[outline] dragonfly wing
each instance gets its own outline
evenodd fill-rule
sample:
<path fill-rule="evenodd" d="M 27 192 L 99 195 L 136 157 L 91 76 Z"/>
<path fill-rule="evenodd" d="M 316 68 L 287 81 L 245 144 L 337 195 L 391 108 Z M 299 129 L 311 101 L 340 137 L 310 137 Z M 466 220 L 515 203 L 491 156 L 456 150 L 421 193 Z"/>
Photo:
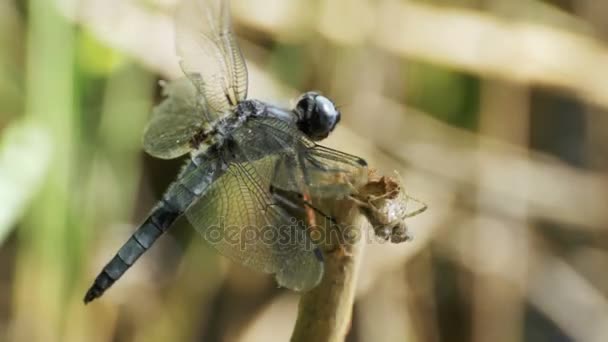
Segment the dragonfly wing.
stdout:
<path fill-rule="evenodd" d="M 186 212 L 187 218 L 212 246 L 222 254 L 237 262 L 254 269 L 268 273 L 274 273 L 279 285 L 298 291 L 304 291 L 312 288 L 318 284 L 323 274 L 323 265 L 320 253 L 308 235 L 306 224 L 293 218 L 279 204 L 274 201 L 269 191 L 271 178 L 275 165 L 274 158 L 264 158 L 249 162 L 245 161 L 232 163 L 224 174 L 210 186 L 209 190 L 192 206 Z"/>
<path fill-rule="evenodd" d="M 248 76 L 245 62 L 232 32 L 228 0 L 182 0 L 178 6 L 176 13 L 176 45 L 178 54 L 181 58 L 181 66 L 187 76 L 203 95 L 214 113 L 220 114 L 225 112 L 238 102 L 245 99 L 247 95 Z"/>
<path fill-rule="evenodd" d="M 262 156 L 266 153 L 273 153 L 277 156 L 277 160 L 272 178 L 273 186 L 287 190 L 301 193 L 306 192 L 315 197 L 332 197 L 339 198 L 350 195 L 353 191 L 366 183 L 368 174 L 366 162 L 362 158 L 316 144 L 302 133 L 291 123 L 279 119 L 268 117 L 251 118 L 245 125 L 246 130 L 239 130 L 237 133 L 247 154 L 251 156 Z"/>
<path fill-rule="evenodd" d="M 299 153 L 302 157 L 300 162 L 304 181 L 311 195 L 318 197 L 332 197 L 341 198 L 349 195 L 367 182 L 368 176 L 367 164 L 364 159 L 330 148 L 315 144 L 315 146 L 307 149 Z M 277 172 L 277 179 L 285 179 L 289 173 L 293 172 L 293 167 L 287 164 Z"/>
<path fill-rule="evenodd" d="M 159 105 L 154 108 L 151 118 L 145 129 L 143 139 L 143 145 L 146 152 L 153 156 L 164 159 L 170 159 L 178 157 L 189 152 L 191 148 L 190 143 L 191 138 L 201 129 L 201 126 L 204 122 L 203 118 L 204 104 L 201 100 L 192 84 L 185 78 L 181 78 L 164 85 L 163 93 L 166 97 Z"/>

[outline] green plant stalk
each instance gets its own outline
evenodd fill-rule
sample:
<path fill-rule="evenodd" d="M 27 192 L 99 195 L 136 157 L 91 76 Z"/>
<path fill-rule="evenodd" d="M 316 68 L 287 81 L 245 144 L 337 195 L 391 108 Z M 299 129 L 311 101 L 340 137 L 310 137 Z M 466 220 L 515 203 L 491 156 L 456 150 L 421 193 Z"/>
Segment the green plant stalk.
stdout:
<path fill-rule="evenodd" d="M 19 248 L 17 259 L 13 301 L 14 317 L 12 335 L 16 341 L 62 341 L 62 329 L 66 304 L 65 300 L 69 270 L 67 266 L 66 243 L 74 232 L 70 228 L 71 217 L 69 207 L 74 157 L 74 140 L 77 117 L 74 110 L 73 67 L 73 29 L 58 12 L 54 1 L 29 1 L 28 14 L 26 104 L 26 118 L 46 129 L 49 137 L 49 152 L 47 156 L 38 156 L 49 159 L 49 169 L 42 187 L 19 230 Z"/>

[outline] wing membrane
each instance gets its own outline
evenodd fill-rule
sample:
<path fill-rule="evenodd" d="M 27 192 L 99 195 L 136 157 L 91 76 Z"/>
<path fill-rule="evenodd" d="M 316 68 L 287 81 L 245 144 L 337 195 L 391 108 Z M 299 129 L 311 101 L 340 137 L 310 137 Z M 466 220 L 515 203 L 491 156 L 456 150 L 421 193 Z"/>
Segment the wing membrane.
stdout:
<path fill-rule="evenodd" d="M 181 66 L 185 73 L 196 87 L 204 96 L 212 111 L 209 115 L 220 115 L 228 110 L 239 101 L 246 99 L 248 76 L 246 66 L 239 48 L 232 32 L 228 0 L 182 0 L 178 6 L 176 13 L 176 44 L 178 54 L 181 58 Z"/>
<path fill-rule="evenodd" d="M 186 215 L 195 228 L 204 236 L 206 240 L 222 254 L 248 267 L 268 273 L 274 273 L 279 285 L 298 291 L 307 290 L 317 285 L 323 273 L 323 263 L 315 254 L 315 247 L 308 234 L 305 224 L 296 221 L 273 200 L 269 191 L 271 178 L 275 163 L 272 159 L 263 158 L 252 162 L 232 163 L 225 174 L 213 183 L 210 188 L 200 200 L 187 210 Z"/>
<path fill-rule="evenodd" d="M 282 189 L 301 193 L 306 192 L 315 197 L 334 197 L 339 198 L 351 194 L 354 188 L 361 186 L 367 182 L 367 163 L 362 159 L 352 155 L 319 145 L 309 139 L 290 123 L 274 118 L 264 117 L 266 118 L 252 118 L 245 124 L 244 128 L 235 133 L 247 155 L 259 157 L 271 153 L 276 154 L 276 162 L 272 180 L 273 185 Z"/>
<path fill-rule="evenodd" d="M 143 139 L 144 150 L 153 156 L 164 159 L 170 159 L 178 157 L 190 151 L 189 141 L 199 131 L 204 123 L 203 114 L 206 109 L 202 97 L 197 94 L 196 90 L 187 78 L 181 78 L 163 85 L 163 93 L 166 97 L 159 105 L 155 107 L 149 122 L 145 129 Z"/>

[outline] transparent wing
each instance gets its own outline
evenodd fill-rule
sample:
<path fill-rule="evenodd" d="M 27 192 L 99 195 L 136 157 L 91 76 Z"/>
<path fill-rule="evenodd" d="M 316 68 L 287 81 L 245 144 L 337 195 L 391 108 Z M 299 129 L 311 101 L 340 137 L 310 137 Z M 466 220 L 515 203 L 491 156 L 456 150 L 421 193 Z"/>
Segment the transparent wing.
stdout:
<path fill-rule="evenodd" d="M 154 108 L 152 115 L 145 129 L 143 139 L 143 145 L 146 152 L 153 156 L 164 159 L 170 159 L 178 157 L 189 152 L 191 150 L 189 143 L 191 139 L 202 127 L 205 122 L 203 119 L 203 112 L 206 110 L 201 97 L 189 80 L 185 78 L 181 78 L 163 85 L 163 93 L 166 97 L 159 105 Z"/>
<path fill-rule="evenodd" d="M 323 264 L 317 249 L 308 235 L 305 223 L 297 221 L 275 202 L 269 193 L 270 181 L 275 164 L 272 158 L 263 158 L 255 161 L 230 164 L 226 173 L 213 183 L 203 197 L 186 211 L 186 216 L 192 224 L 205 238 L 209 243 L 224 255 L 248 267 L 268 273 L 274 273 L 279 285 L 298 291 L 308 290 L 317 285 L 323 275 Z"/>
<path fill-rule="evenodd" d="M 176 42 L 178 54 L 181 58 L 181 65 L 186 75 L 203 95 L 210 107 L 211 111 L 208 115 L 219 115 L 225 112 L 238 102 L 246 98 L 248 78 L 246 66 L 240 50 L 233 35 L 231 25 L 228 0 L 181 0 L 176 12 Z M 213 116 L 208 119 L 213 121 Z"/>
<path fill-rule="evenodd" d="M 234 134 L 247 155 L 257 158 L 270 154 L 276 155 L 277 160 L 272 178 L 273 185 L 282 189 L 302 193 L 306 192 L 314 197 L 334 197 L 339 198 L 350 195 L 357 188 L 366 183 L 368 174 L 366 161 L 355 156 L 316 144 L 300 132 L 293 124 L 275 118 L 266 117 L 262 118 L 252 118 Z"/>
<path fill-rule="evenodd" d="M 368 174 L 366 161 L 355 156 L 336 150 L 319 145 L 318 144 L 299 153 L 302 157 L 300 164 L 304 181 L 311 195 L 318 197 L 334 197 L 339 198 L 350 195 L 353 191 L 366 183 Z M 282 167 L 277 172 L 276 179 L 288 179 L 289 174 L 294 172 L 294 166 L 287 163 L 282 163 Z"/>

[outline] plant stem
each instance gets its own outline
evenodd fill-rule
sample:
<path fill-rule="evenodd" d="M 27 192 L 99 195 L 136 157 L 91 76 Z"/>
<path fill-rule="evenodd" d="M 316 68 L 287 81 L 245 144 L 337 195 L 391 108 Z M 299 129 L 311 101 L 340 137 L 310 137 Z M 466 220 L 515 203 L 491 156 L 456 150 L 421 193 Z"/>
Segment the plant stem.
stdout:
<path fill-rule="evenodd" d="M 348 227 L 353 234 L 349 235 L 358 237 L 338 244 L 322 246 L 325 250 L 325 272 L 321 283 L 310 291 L 303 294 L 300 300 L 297 321 L 291 338 L 292 342 L 309 341 L 343 341 L 350 329 L 356 282 L 361 258 L 365 242 L 361 235 L 368 227 L 367 219 L 360 212 L 356 204 L 346 199 L 329 204 L 333 216 L 341 227 Z"/>
<path fill-rule="evenodd" d="M 373 232 L 378 239 L 395 243 L 400 243 L 411 239 L 404 221 L 408 217 L 413 216 L 406 209 L 408 199 L 412 199 L 405 192 L 399 179 L 379 176 L 373 170 L 368 173 L 368 182 L 351 194 L 347 200 L 323 200 L 319 203 L 338 224 L 329 223 L 325 228 L 325 233 L 340 230 L 339 239 L 326 239 L 322 245 L 325 257 L 325 271 L 321 283 L 314 289 L 302 295 L 299 305 L 298 316 L 292 336 L 291 342 L 325 341 L 336 342 L 344 340 L 351 326 L 352 310 L 359 268 L 368 234 Z M 413 213 L 423 212 L 427 206 L 418 200 L 413 200 L 423 206 Z"/>

